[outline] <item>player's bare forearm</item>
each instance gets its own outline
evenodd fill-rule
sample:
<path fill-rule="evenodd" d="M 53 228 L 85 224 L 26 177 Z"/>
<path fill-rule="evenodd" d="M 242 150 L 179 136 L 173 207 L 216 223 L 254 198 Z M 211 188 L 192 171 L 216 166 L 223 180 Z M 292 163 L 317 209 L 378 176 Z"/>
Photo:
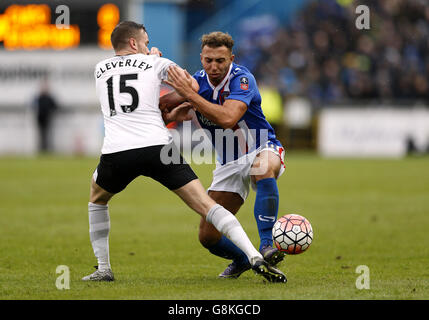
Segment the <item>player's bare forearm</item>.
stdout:
<path fill-rule="evenodd" d="M 192 115 L 190 112 L 193 108 L 193 107 L 190 103 L 186 102 L 177 107 L 170 111 L 166 109 L 162 112 L 162 116 L 165 123 L 166 124 L 167 124 L 174 121 L 177 122 L 187 121 L 192 119 Z"/>
<path fill-rule="evenodd" d="M 169 78 L 168 82 L 176 91 L 179 94 L 196 107 L 196 109 L 208 119 L 213 122 L 226 129 L 234 127 L 240 118 L 243 116 L 247 109 L 247 105 L 241 101 L 235 100 L 228 100 L 222 105 L 214 104 L 201 97 L 193 88 L 192 80 L 196 81 L 185 71 L 183 71 L 175 67 L 171 67 L 168 72 Z"/>
<path fill-rule="evenodd" d="M 203 116 L 225 129 L 232 128 L 236 125 L 240 118 L 243 116 L 247 109 L 247 105 L 241 101 L 235 100 L 228 100 L 222 105 L 215 104 L 208 101 L 196 93 L 192 93 L 186 98 Z"/>
<path fill-rule="evenodd" d="M 159 107 L 162 111 L 166 110 L 170 111 L 181 104 L 187 100 L 175 91 L 172 91 L 160 97 L 159 103 Z"/>

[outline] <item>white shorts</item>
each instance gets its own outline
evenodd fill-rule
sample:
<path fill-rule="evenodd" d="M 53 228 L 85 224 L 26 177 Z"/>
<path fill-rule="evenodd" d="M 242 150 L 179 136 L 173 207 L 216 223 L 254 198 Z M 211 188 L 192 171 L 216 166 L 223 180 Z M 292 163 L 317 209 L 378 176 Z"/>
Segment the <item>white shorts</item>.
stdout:
<path fill-rule="evenodd" d="M 258 154 L 265 150 L 269 150 L 279 156 L 281 161 L 281 167 L 278 175 L 276 179 L 280 177 L 285 170 L 285 161 L 284 163 L 285 152 L 284 148 L 269 141 L 266 145 L 234 161 L 229 162 L 223 165 L 217 163 L 214 171 L 213 172 L 213 179 L 212 183 L 208 189 L 208 191 L 221 191 L 238 193 L 245 202 L 249 194 L 250 188 L 249 186 L 252 185 L 252 189 L 256 192 L 256 186 L 251 181 L 250 176 L 256 173 L 252 167 L 253 162 Z"/>

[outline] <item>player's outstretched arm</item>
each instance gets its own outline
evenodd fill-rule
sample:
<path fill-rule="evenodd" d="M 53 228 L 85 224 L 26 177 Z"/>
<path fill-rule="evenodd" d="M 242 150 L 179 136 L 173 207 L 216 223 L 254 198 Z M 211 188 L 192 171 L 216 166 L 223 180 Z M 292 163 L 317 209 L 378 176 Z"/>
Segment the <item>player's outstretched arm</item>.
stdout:
<path fill-rule="evenodd" d="M 165 124 L 167 124 L 174 121 L 178 122 L 187 121 L 192 119 L 193 115 L 190 110 L 194 108 L 193 107 L 190 103 L 186 102 L 185 102 L 170 111 L 168 109 L 164 109 L 162 113 L 163 121 L 164 119 Z"/>
<path fill-rule="evenodd" d="M 192 84 L 191 79 L 193 79 L 186 71 L 182 72 L 177 68 L 171 67 L 168 72 L 169 80 L 166 82 L 173 87 L 178 94 L 188 101 L 202 114 L 208 119 L 217 124 L 225 129 L 232 128 L 234 127 L 247 110 L 247 105 L 242 101 L 230 99 L 226 101 L 220 108 L 218 104 L 213 104 L 202 97 L 192 89 Z"/>
<path fill-rule="evenodd" d="M 162 112 L 169 111 L 177 107 L 186 101 L 186 99 L 184 98 L 175 91 L 174 90 L 168 93 L 167 93 L 160 97 L 159 104 L 159 108 L 160 108 Z"/>

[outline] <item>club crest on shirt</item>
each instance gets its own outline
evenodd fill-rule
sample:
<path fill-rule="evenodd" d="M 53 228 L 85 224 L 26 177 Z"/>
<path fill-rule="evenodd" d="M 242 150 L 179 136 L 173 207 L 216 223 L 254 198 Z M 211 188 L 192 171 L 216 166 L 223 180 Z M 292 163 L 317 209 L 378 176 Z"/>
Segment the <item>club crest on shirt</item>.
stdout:
<path fill-rule="evenodd" d="M 249 86 L 249 82 L 247 77 L 241 77 L 240 80 L 240 88 L 243 90 L 248 90 Z"/>

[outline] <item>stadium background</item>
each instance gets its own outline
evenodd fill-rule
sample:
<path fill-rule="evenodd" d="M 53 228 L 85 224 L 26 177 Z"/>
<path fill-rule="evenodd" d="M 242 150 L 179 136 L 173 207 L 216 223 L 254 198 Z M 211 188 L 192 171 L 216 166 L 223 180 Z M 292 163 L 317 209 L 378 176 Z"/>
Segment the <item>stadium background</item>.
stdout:
<path fill-rule="evenodd" d="M 410 151 L 425 152 L 429 149 L 429 117 L 427 111 L 429 62 L 428 57 L 429 11 L 423 1 L 370 1 L 370 30 L 356 29 L 356 5 L 366 2 L 338 1 L 178 1 L 113 1 L 109 6 L 103 1 L 79 1 L 35 1 L 33 7 L 26 1 L 2 1 L 0 9 L 0 88 L 2 95 L 0 102 L 0 154 L 16 154 L 31 155 L 36 153 L 38 140 L 34 119 L 34 101 L 43 79 L 48 78 L 51 93 L 61 108 L 55 118 L 51 137 L 55 152 L 66 154 L 98 154 L 103 136 L 102 121 L 94 92 L 93 67 L 96 62 L 112 54 L 109 42 L 109 33 L 120 18 L 145 22 L 151 38 L 151 45 L 161 48 L 165 57 L 172 59 L 192 73 L 200 69 L 199 54 L 199 40 L 202 34 L 214 30 L 227 31 L 234 37 L 237 60 L 254 72 L 263 95 L 263 108 L 269 120 L 274 124 L 282 141 L 290 151 L 297 148 L 316 149 L 324 155 L 378 156 L 402 157 Z M 69 8 L 71 29 L 60 29 L 54 25 L 63 11 L 54 11 L 63 4 Z M 41 19 L 38 10 L 45 13 Z"/>
<path fill-rule="evenodd" d="M 138 291 L 138 274 L 127 283 L 118 285 L 122 298 L 176 298 L 213 299 L 256 298 L 260 299 L 307 298 L 428 298 L 429 287 L 426 269 L 429 243 L 425 233 L 428 225 L 429 153 L 429 7 L 424 0 L 386 0 L 364 1 L 340 0 L 247 0 L 168 0 L 88 1 L 80 0 L 36 1 L 1 1 L 0 5 L 0 199 L 2 242 L 0 259 L 3 281 L 2 298 L 119 298 L 111 291 L 105 296 L 81 286 L 69 296 L 61 296 L 53 285 L 55 266 L 62 263 L 48 236 L 58 237 L 60 231 L 74 240 L 81 258 L 69 251 L 65 264 L 77 263 L 74 268 L 84 275 L 92 255 L 87 237 L 87 222 L 81 215 L 86 210 L 88 177 L 96 164 L 103 138 L 103 122 L 94 89 L 93 69 L 97 61 L 112 56 L 109 40 L 110 32 L 119 20 L 129 19 L 145 23 L 150 37 L 150 46 L 158 46 L 167 58 L 172 59 L 192 73 L 201 68 L 199 58 L 201 34 L 216 30 L 228 32 L 235 38 L 236 62 L 247 66 L 256 76 L 263 99 L 263 109 L 288 151 L 288 171 L 280 181 L 281 213 L 296 212 L 308 217 L 315 227 L 315 241 L 308 254 L 293 258 L 289 271 L 298 285 L 288 284 L 291 293 L 273 294 L 265 288 L 255 296 L 248 295 L 248 287 L 241 284 L 224 297 L 222 285 L 203 278 L 213 293 L 209 294 L 191 279 L 185 262 L 201 263 L 200 259 L 186 255 L 182 264 L 167 261 L 156 253 L 158 245 L 170 246 L 178 238 L 192 232 L 188 242 L 176 245 L 185 250 L 187 244 L 213 264 L 202 271 L 215 275 L 225 264 L 207 255 L 196 241 L 196 217 L 189 228 L 175 220 L 177 229 L 168 231 L 170 236 L 147 245 L 157 234 L 154 229 L 144 231 L 153 238 L 130 238 L 129 242 L 117 242 L 115 254 L 130 264 L 122 270 L 132 270 L 135 248 L 120 254 L 120 245 L 133 248 L 131 242 L 143 241 L 142 251 L 162 261 L 166 267 L 187 272 L 182 282 L 179 274 L 172 277 L 181 293 L 157 290 L 166 286 L 165 282 L 145 282 L 157 294 Z M 118 198 L 116 210 L 138 225 L 142 216 L 136 211 L 148 204 L 139 198 L 142 190 L 160 201 L 148 207 L 153 211 L 171 215 L 173 219 L 188 215 L 186 208 L 178 207 L 174 196 L 157 198 L 160 187 L 150 182 L 137 182 L 130 186 L 129 194 Z M 54 116 L 51 133 L 52 147 L 51 153 L 39 155 L 34 100 L 44 79 L 48 80 L 50 92 L 60 107 Z M 380 280 L 369 293 L 358 292 L 354 287 L 354 266 L 369 263 Z M 356 6 L 367 5 L 370 11 L 370 30 L 359 30 L 356 26 Z M 252 215 L 242 213 L 239 218 L 255 242 L 257 238 Z M 70 30 L 56 25 L 66 5 L 70 13 Z M 206 186 L 210 181 L 211 167 L 193 166 Z M 28 274 L 27 255 L 33 258 L 42 275 Z M 133 227 L 115 220 L 116 230 L 132 233 Z M 253 194 L 242 210 L 252 212 Z M 149 224 L 162 225 L 161 217 L 150 217 Z M 33 241 L 44 243 L 44 249 L 31 249 Z M 57 245 L 68 247 L 67 239 L 60 238 Z M 394 283 L 404 272 L 409 275 L 398 284 Z M 55 218 L 59 211 L 66 222 Z M 156 278 L 156 265 L 149 265 Z M 411 233 L 411 242 L 403 226 Z M 193 294 L 183 288 L 193 287 Z M 74 273 L 77 282 L 80 274 Z"/>

